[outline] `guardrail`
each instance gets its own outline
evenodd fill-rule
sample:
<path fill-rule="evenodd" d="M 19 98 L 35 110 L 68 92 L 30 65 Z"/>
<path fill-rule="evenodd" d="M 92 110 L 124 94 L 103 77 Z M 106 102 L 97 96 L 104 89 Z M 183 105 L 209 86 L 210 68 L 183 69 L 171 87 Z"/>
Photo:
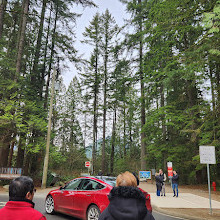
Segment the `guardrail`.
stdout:
<path fill-rule="evenodd" d="M 0 168 L 0 179 L 13 179 L 18 177 L 22 175 L 22 168 Z"/>

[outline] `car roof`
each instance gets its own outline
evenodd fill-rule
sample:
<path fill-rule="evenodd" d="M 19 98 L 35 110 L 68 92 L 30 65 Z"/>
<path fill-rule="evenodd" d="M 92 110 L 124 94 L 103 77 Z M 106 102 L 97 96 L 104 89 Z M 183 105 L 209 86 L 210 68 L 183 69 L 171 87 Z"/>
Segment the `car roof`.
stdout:
<path fill-rule="evenodd" d="M 75 179 L 91 179 L 97 181 L 101 183 L 109 186 L 112 187 L 112 185 L 107 182 L 106 183 L 106 179 L 107 177 L 110 178 L 108 177 L 110 176 L 105 176 L 106 178 L 98 178 L 100 177 L 98 176 L 87 176 L 83 177 L 79 177 Z M 111 180 L 110 181 L 111 183 Z"/>
<path fill-rule="evenodd" d="M 93 176 L 87 176 L 83 177 L 79 177 L 75 179 L 90 179 L 98 181 L 106 184 L 106 182 L 105 182 L 100 179 Z"/>

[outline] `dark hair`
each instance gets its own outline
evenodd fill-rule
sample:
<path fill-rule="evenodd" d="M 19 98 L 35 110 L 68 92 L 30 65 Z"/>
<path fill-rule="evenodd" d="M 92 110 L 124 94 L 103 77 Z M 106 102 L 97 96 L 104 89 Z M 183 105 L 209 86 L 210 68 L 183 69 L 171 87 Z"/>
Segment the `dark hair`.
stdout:
<path fill-rule="evenodd" d="M 134 172 L 131 173 L 135 176 L 137 183 L 137 187 L 139 184 L 139 180 L 138 175 Z"/>
<path fill-rule="evenodd" d="M 9 200 L 14 199 L 25 199 L 26 195 L 28 192 L 33 193 L 34 187 L 33 181 L 30 177 L 24 176 L 23 176 L 13 179 L 9 186 Z"/>

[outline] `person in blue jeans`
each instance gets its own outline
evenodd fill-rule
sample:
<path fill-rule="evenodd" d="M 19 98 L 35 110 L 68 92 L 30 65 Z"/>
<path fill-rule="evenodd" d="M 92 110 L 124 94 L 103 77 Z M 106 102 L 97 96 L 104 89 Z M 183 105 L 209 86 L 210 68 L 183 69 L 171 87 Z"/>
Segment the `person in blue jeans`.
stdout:
<path fill-rule="evenodd" d="M 163 179 L 163 177 L 158 174 L 160 173 L 156 173 L 155 175 L 156 185 L 157 190 L 156 193 L 157 196 L 160 196 L 160 193 L 162 189 Z"/>
<path fill-rule="evenodd" d="M 173 172 L 172 182 L 172 186 L 174 194 L 173 197 L 176 197 L 174 196 L 178 197 L 178 188 L 179 180 L 179 176 L 175 170 Z"/>

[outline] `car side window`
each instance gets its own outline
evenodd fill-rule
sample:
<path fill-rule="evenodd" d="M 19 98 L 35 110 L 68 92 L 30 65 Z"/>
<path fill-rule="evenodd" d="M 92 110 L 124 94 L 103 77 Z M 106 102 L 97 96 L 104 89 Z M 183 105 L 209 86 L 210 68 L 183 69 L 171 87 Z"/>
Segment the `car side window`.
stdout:
<path fill-rule="evenodd" d="M 91 180 L 84 180 L 84 181 L 81 188 L 83 190 L 98 190 L 103 188 L 105 187 L 101 184 L 95 181 Z"/>
<path fill-rule="evenodd" d="M 82 183 L 81 188 L 82 190 L 86 190 L 87 187 L 88 189 L 88 183 L 89 185 L 90 181 L 89 179 L 84 179 L 84 181 Z"/>
<path fill-rule="evenodd" d="M 66 190 L 77 190 L 82 180 L 80 179 L 76 179 L 72 181 L 67 184 L 64 188 Z"/>
<path fill-rule="evenodd" d="M 104 187 L 105 186 L 100 183 L 98 183 L 95 188 L 97 190 L 104 188 Z"/>

